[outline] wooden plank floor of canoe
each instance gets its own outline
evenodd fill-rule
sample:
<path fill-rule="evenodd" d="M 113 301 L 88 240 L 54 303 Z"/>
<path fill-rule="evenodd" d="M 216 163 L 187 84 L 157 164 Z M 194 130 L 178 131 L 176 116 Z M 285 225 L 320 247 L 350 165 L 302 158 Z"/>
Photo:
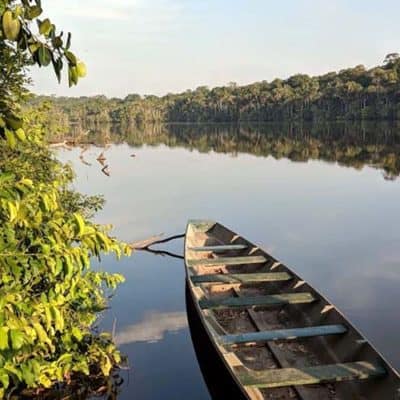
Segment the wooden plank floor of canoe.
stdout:
<path fill-rule="evenodd" d="M 329 393 L 329 387 L 313 387 L 297 386 L 293 386 L 293 388 L 297 394 L 299 399 L 306 400 L 313 400 L 330 399 L 327 395 L 327 390 Z M 283 368 L 288 368 L 292 366 L 291 362 L 286 358 L 285 353 L 277 343 L 271 342 L 267 342 L 266 346 L 273 355 L 277 363 L 278 367 Z M 257 313 L 257 312 L 250 308 L 246 309 L 248 314 L 256 329 L 259 331 L 269 330 L 271 328 L 265 322 Z M 241 295 L 239 290 L 233 289 L 236 296 L 240 297 Z"/>

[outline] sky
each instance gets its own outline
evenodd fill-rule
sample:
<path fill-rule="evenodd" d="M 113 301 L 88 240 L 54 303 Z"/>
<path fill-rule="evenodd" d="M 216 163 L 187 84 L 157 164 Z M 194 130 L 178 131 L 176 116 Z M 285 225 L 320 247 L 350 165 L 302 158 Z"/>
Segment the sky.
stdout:
<path fill-rule="evenodd" d="M 224 85 L 233 82 L 242 84 L 287 77 L 295 73 L 320 74 L 361 64 L 370 67 L 381 63 L 387 53 L 400 52 L 400 2 L 396 0 L 111 0 L 43 0 L 44 16 L 49 17 L 61 30 L 73 32 L 72 49 L 88 66 L 88 76 L 76 87 L 69 89 L 66 79 L 59 85 L 48 69 L 33 69 L 34 93 L 70 96 L 105 95 L 109 97 L 124 97 L 131 93 L 160 95 L 179 92 L 205 85 L 211 87 Z"/>

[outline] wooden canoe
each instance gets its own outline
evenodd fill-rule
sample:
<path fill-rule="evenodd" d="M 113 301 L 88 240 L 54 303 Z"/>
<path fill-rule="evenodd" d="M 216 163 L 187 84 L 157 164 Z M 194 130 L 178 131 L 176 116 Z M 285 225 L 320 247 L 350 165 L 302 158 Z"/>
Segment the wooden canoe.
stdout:
<path fill-rule="evenodd" d="M 400 399 L 400 376 L 389 364 L 332 304 L 291 270 L 255 245 L 215 221 L 192 220 L 187 225 L 185 244 L 185 259 L 187 283 L 195 308 L 211 342 L 232 378 L 247 399 L 302 399 L 307 400 L 328 399 Z"/>

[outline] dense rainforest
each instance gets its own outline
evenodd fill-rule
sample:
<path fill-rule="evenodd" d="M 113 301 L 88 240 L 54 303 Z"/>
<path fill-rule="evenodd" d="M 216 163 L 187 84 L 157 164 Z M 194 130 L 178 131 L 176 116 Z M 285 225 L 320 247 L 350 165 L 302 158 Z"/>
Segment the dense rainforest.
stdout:
<path fill-rule="evenodd" d="M 55 120 L 69 124 L 87 121 L 98 122 L 149 123 L 172 122 L 246 122 L 346 120 L 400 120 L 400 57 L 396 52 L 386 56 L 383 64 L 370 69 L 361 65 L 351 68 L 314 77 L 302 74 L 293 75 L 287 79 L 276 79 L 270 82 L 264 81 L 242 86 L 232 83 L 227 86 L 211 88 L 204 86 L 178 94 L 169 94 L 159 97 L 153 95 L 143 96 L 131 94 L 122 99 L 101 96 L 73 98 L 65 97 L 48 97 L 40 96 L 33 100 L 34 104 L 47 100 L 51 103 Z"/>

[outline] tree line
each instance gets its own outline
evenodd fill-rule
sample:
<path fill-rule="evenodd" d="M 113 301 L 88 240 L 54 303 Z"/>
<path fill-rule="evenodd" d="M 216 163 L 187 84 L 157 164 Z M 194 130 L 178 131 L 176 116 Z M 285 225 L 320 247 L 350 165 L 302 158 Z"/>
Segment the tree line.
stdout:
<path fill-rule="evenodd" d="M 249 122 L 347 120 L 400 120 L 400 57 L 396 52 L 387 55 L 382 65 L 367 69 L 362 65 L 313 77 L 303 74 L 297 74 L 285 79 L 275 79 L 271 82 L 263 81 L 243 86 L 232 83 L 226 86 L 211 88 L 203 86 L 177 94 L 169 94 L 162 96 L 130 94 L 123 99 L 100 96 L 72 98 L 66 97 L 39 97 L 33 100 L 34 104 L 46 100 L 50 102 L 55 116 L 69 123 L 88 121 L 102 122 L 145 123 L 178 122 Z"/>

